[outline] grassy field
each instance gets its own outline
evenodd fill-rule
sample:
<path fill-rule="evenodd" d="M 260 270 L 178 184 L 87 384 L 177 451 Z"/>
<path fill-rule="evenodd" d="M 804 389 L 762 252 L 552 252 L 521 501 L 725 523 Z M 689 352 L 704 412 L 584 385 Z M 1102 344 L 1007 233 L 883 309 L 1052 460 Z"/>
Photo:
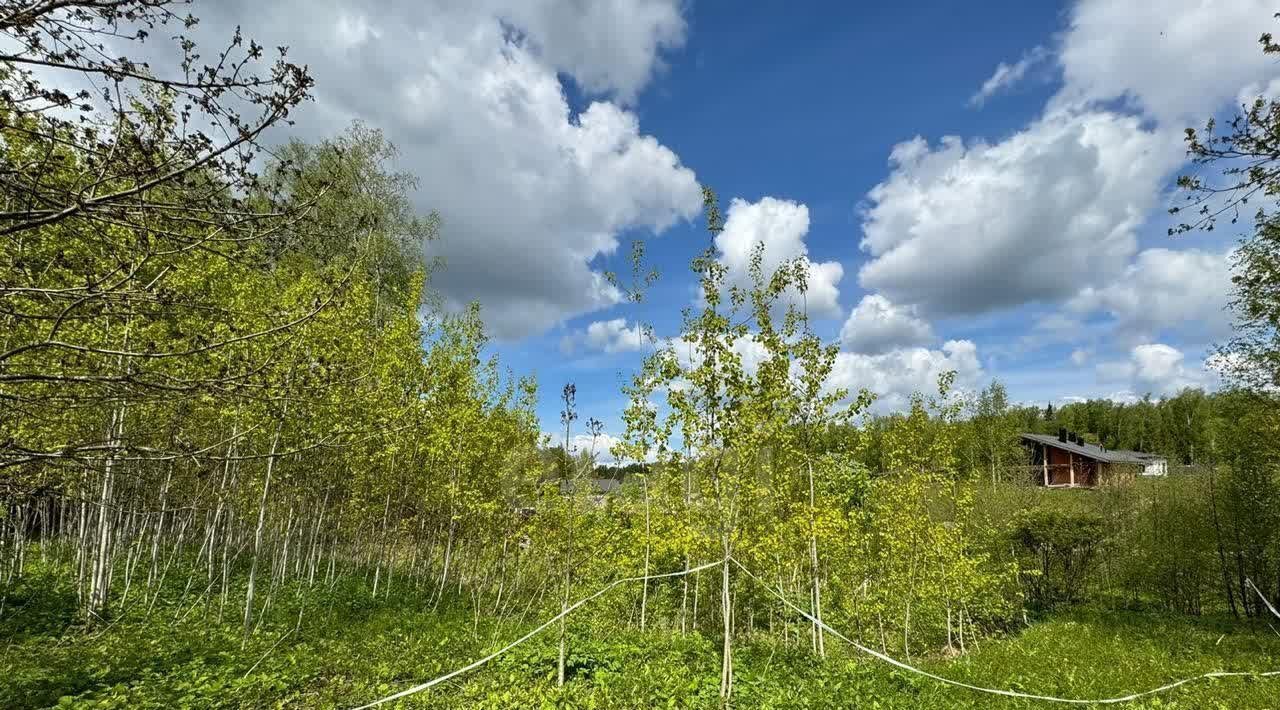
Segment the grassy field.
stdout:
<path fill-rule="evenodd" d="M 371 606 L 356 589 L 309 596 L 300 628 L 295 621 L 301 601 L 281 593 L 268 623 L 242 649 L 237 609 L 228 606 L 219 624 L 215 607 L 157 604 L 148 612 L 138 596 L 118 622 L 94 632 L 72 626 L 74 598 L 35 583 L 11 594 L 0 628 L 5 641 L 0 662 L 0 707 L 199 708 L 352 707 L 452 670 L 520 635 L 526 626 L 500 625 L 459 612 L 432 611 L 408 596 Z M 1213 670 L 1270 670 L 1280 668 L 1280 635 L 1264 623 L 1079 608 L 1044 619 L 1013 636 L 989 639 L 959 658 L 916 659 L 931 671 L 970 683 L 1065 697 L 1113 697 Z M 561 690 L 554 682 L 556 652 L 553 633 L 536 638 L 489 665 L 402 702 L 399 707 L 444 708 L 716 708 L 719 650 L 714 638 L 637 632 L 609 627 L 607 618 L 587 616 L 575 623 L 570 682 Z M 743 708 L 1023 708 L 1049 705 L 980 694 L 891 669 L 880 662 L 837 649 L 823 662 L 806 651 L 759 640 L 743 644 L 737 656 L 736 706 Z M 1194 708 L 1280 708 L 1280 677 L 1205 680 L 1127 707 Z"/>

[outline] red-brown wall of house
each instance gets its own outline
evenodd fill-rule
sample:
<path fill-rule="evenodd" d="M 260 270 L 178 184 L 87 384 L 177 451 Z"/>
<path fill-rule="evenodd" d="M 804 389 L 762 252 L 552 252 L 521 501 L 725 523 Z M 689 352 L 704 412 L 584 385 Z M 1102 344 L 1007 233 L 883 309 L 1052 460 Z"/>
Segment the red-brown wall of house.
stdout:
<path fill-rule="evenodd" d="M 1068 485 L 1072 483 L 1072 469 L 1074 465 L 1074 483 L 1078 486 L 1094 486 L 1097 481 L 1097 466 L 1096 461 L 1080 455 L 1051 446 L 1045 446 L 1048 457 L 1049 485 Z"/>

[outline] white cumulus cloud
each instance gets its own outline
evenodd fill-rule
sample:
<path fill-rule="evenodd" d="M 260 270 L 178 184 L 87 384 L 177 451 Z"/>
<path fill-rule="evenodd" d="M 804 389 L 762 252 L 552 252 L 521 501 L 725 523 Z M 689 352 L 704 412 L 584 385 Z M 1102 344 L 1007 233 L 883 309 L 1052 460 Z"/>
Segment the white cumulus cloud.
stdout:
<path fill-rule="evenodd" d="M 1235 98 L 1245 86 L 1264 84 L 1280 75 L 1280 65 L 1262 53 L 1258 41 L 1260 33 L 1276 30 L 1275 5 L 1267 0 L 1167 0 L 1157 8 L 1141 3 L 1107 0 L 1081 0 L 1071 10 L 1059 52 L 1064 84 L 1053 105 L 1057 108 L 1124 99 L 1151 117 L 1180 129 L 1186 124 L 1200 126 L 1219 107 Z"/>
<path fill-rule="evenodd" d="M 1155 205 L 1162 186 L 1182 159 L 1176 134 L 1145 129 L 1137 118 L 1102 112 L 1046 117 L 996 144 L 945 137 L 936 147 L 919 138 L 895 146 L 890 156 L 891 176 L 872 189 L 863 216 L 862 247 L 871 257 L 859 272 L 860 284 L 902 304 L 920 304 L 928 314 L 975 314 L 1037 301 L 1058 302 L 1089 284 L 1106 282 L 1120 273 L 1137 248 L 1135 230 Z"/>
<path fill-rule="evenodd" d="M 384 130 L 400 149 L 399 166 L 420 178 L 416 202 L 422 211 L 437 209 L 443 218 L 442 239 L 430 247 L 447 265 L 433 280 L 451 307 L 479 300 L 489 329 L 502 340 L 541 333 L 560 322 L 616 303 L 620 296 L 590 264 L 617 249 L 619 232 L 630 230 L 657 232 L 697 214 L 701 200 L 696 178 L 673 151 L 642 131 L 636 114 L 625 107 L 660 68 L 663 52 L 682 45 L 686 31 L 681 0 L 603 0 L 591 4 L 567 0 L 479 0 L 463 3 L 440 0 L 389 0 L 372 5 L 338 0 L 281 0 L 269 3 L 227 0 L 200 6 L 197 33 L 210 44 L 230 37 L 237 24 L 264 46 L 288 45 L 290 59 L 308 65 L 317 79 L 316 101 L 297 112 L 296 136 L 316 138 L 337 133 L 356 118 Z M 561 77 L 582 86 L 593 100 L 578 114 L 570 108 Z"/>
<path fill-rule="evenodd" d="M 1172 346 L 1162 343 L 1146 343 L 1131 348 L 1127 360 L 1100 363 L 1096 368 L 1101 381 L 1128 385 L 1126 390 L 1158 397 L 1174 394 L 1186 388 L 1205 388 L 1215 386 L 1218 376 L 1202 362 L 1189 364 L 1184 352 Z"/>
<path fill-rule="evenodd" d="M 849 351 L 868 354 L 877 354 L 901 347 L 927 345 L 933 342 L 936 338 L 930 325 L 916 315 L 914 307 L 898 306 L 879 294 L 870 294 L 863 297 L 859 303 L 852 311 L 842 327 L 840 335 L 842 348 Z"/>
<path fill-rule="evenodd" d="M 829 382 L 833 389 L 846 388 L 853 394 L 864 388 L 877 395 L 876 409 L 886 411 L 904 408 L 911 394 L 915 392 L 931 393 L 936 391 L 938 377 L 944 372 L 955 370 L 957 388 L 969 389 L 978 384 L 983 374 L 983 369 L 978 357 L 977 346 L 970 340 L 947 341 L 939 350 L 921 347 L 903 348 L 875 355 L 842 352 L 837 355 Z"/>
<path fill-rule="evenodd" d="M 670 0 L 595 0 L 588 2 L 557 0 L 507 0 L 496 4 L 501 15 L 531 37 L 533 46 L 540 56 L 558 70 L 573 76 L 585 89 L 595 92 L 616 92 L 624 99 L 631 99 L 648 83 L 655 71 L 662 67 L 662 51 L 679 47 L 685 42 L 687 25 L 681 12 L 682 2 Z"/>
<path fill-rule="evenodd" d="M 1169 331 L 1176 331 L 1189 338 L 1221 337 L 1230 333 L 1231 316 L 1227 309 L 1231 284 L 1231 252 L 1215 253 L 1194 249 L 1179 251 L 1155 247 L 1141 252 L 1119 277 L 1105 285 L 1085 288 L 1068 302 L 1068 308 L 1079 313 L 1104 311 L 1114 318 L 1117 338 L 1133 342 L 1150 341 Z"/>
<path fill-rule="evenodd" d="M 611 354 L 644 350 L 653 345 L 644 327 L 638 323 L 629 325 L 624 317 L 609 320 L 592 322 L 584 329 L 565 336 L 561 341 L 561 350 L 567 354 L 574 352 L 579 348 Z"/>
<path fill-rule="evenodd" d="M 594 437 L 588 433 L 577 432 L 569 436 L 569 453 L 574 456 L 587 455 L 592 456 L 596 465 L 625 465 L 635 462 L 632 458 L 615 456 L 613 449 L 623 443 L 622 439 L 607 432 L 602 432 Z M 549 447 L 560 447 L 564 445 L 564 430 L 557 432 L 542 432 L 543 437 Z M 644 460 L 653 461 L 656 456 L 656 451 L 649 451 Z"/>
<path fill-rule="evenodd" d="M 816 263 L 808 259 L 808 249 L 804 241 L 809 229 L 809 214 L 806 205 L 769 196 L 753 203 L 737 198 L 731 201 L 723 230 L 715 239 L 720 261 L 728 268 L 730 284 L 745 285 L 750 283 L 749 268 L 752 254 L 757 244 L 763 243 L 762 273 L 767 277 L 785 261 L 803 259 L 807 266 L 807 279 L 805 301 L 811 315 L 837 317 L 840 312 L 838 283 L 843 276 L 843 267 L 837 262 Z M 793 293 L 789 296 L 799 304 L 798 296 Z"/>
<path fill-rule="evenodd" d="M 1038 117 L 1016 134 L 994 143 L 946 138 L 933 147 L 921 137 L 899 146 L 891 157 L 891 175 L 869 194 L 862 247 L 871 257 L 858 274 L 862 286 L 878 289 L 897 303 L 920 304 L 925 313 L 973 314 L 1037 302 L 1047 307 L 1023 342 L 1042 343 L 1108 337 L 1122 346 L 1126 360 L 1107 360 L 1105 342 L 1078 343 L 1072 359 L 1078 366 L 1093 358 L 1100 372 L 1156 372 L 1158 349 L 1144 349 L 1147 367 L 1142 369 L 1130 349 L 1176 336 L 1176 343 L 1202 343 L 1228 334 L 1229 253 L 1170 247 L 1138 251 L 1136 232 L 1158 209 L 1186 157 L 1181 131 L 1256 95 L 1280 96 L 1280 65 L 1262 53 L 1257 36 L 1276 29 L 1275 7 L 1264 0 L 1170 0 L 1155 11 L 1145 5 L 1107 0 L 1077 0 L 1066 13 L 1066 26 L 1051 44 L 1033 49 L 1016 62 L 1003 62 L 972 98 L 977 104 L 1025 76 L 1042 60 L 1051 60 L 1061 73 L 1061 86 Z M 1177 381 L 1178 376 L 1153 376 L 1134 387 Z"/>

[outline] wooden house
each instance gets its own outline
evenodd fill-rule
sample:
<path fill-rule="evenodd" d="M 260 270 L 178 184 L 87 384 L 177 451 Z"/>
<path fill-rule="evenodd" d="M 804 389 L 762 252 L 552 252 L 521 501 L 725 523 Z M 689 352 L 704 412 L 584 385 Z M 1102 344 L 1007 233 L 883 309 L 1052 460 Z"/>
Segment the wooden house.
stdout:
<path fill-rule="evenodd" d="M 616 479 L 608 478 L 583 478 L 581 479 L 560 481 L 560 490 L 563 495 L 570 495 L 581 488 L 591 503 L 598 506 L 603 504 L 610 498 L 618 495 L 622 489 L 622 482 Z"/>
<path fill-rule="evenodd" d="M 1020 436 L 1030 451 L 1035 482 L 1048 487 L 1093 487 L 1105 480 L 1131 475 L 1162 476 L 1167 475 L 1167 459 L 1156 455 L 1133 451 L 1108 449 L 1098 445 L 1085 442 L 1075 433 L 1060 428 L 1058 436 L 1025 433 Z"/>

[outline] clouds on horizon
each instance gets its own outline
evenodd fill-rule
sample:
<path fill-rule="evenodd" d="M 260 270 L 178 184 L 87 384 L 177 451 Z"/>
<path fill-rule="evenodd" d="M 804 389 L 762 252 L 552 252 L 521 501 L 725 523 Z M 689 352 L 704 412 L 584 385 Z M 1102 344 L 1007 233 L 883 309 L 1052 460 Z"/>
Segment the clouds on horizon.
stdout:
<path fill-rule="evenodd" d="M 952 371 L 956 373 L 955 388 L 962 390 L 971 390 L 980 387 L 985 371 L 979 359 L 977 345 L 970 340 L 954 340 L 945 342 L 940 349 L 917 347 L 898 348 L 884 353 L 871 355 L 859 353 L 841 352 L 836 358 L 831 379 L 832 388 L 846 388 L 853 394 L 864 388 L 877 395 L 874 410 L 882 413 L 904 409 L 913 393 L 928 393 L 936 391 L 937 381 L 944 372 Z"/>
<path fill-rule="evenodd" d="M 1095 367 L 1101 383 L 1125 386 L 1123 391 L 1135 393 L 1139 396 L 1149 394 L 1158 397 L 1172 395 L 1186 388 L 1211 388 L 1217 384 L 1219 377 L 1206 363 L 1188 363 L 1184 351 L 1163 343 L 1146 343 L 1130 348 L 1127 359 L 1100 363 Z"/>

